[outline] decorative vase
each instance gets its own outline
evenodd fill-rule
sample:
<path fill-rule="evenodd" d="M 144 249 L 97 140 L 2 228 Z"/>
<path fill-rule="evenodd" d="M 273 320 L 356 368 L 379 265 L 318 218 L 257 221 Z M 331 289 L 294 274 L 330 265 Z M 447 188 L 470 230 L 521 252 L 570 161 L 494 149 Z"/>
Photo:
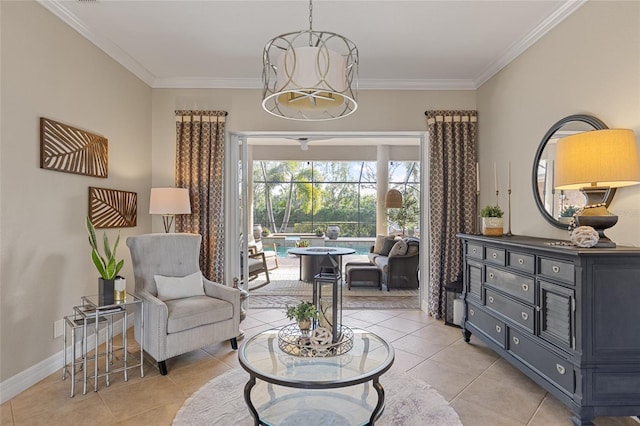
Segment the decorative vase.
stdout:
<path fill-rule="evenodd" d="M 110 305 L 114 303 L 114 297 L 115 279 L 108 279 L 98 278 L 98 302 L 100 306 Z"/>
<path fill-rule="evenodd" d="M 302 320 L 298 321 L 298 326 L 302 334 L 306 336 L 309 332 L 311 327 L 311 320 L 309 319 L 305 319 L 307 320 Z"/>
<path fill-rule="evenodd" d="M 114 301 L 121 302 L 126 300 L 126 278 L 119 276 L 117 276 L 114 281 Z"/>
<path fill-rule="evenodd" d="M 338 225 L 329 225 L 326 230 L 326 234 L 328 238 L 332 240 L 336 240 L 337 239 L 339 235 L 340 229 Z"/>
<path fill-rule="evenodd" d="M 261 224 L 254 224 L 253 229 L 253 236 L 256 241 L 260 240 L 262 235 L 262 228 Z"/>
<path fill-rule="evenodd" d="M 486 236 L 503 236 L 503 218 L 493 217 L 482 217 L 482 234 Z"/>

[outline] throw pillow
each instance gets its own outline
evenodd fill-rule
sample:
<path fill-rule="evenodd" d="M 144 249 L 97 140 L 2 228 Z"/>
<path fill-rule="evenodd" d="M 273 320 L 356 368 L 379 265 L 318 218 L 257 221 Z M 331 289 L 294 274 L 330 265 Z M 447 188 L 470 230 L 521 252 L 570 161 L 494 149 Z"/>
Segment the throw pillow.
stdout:
<path fill-rule="evenodd" d="M 395 243 L 390 252 L 388 256 L 389 257 L 399 256 L 403 256 L 407 254 L 408 246 L 406 241 L 404 240 L 400 240 Z"/>
<path fill-rule="evenodd" d="M 158 294 L 157 298 L 163 301 L 202 295 L 205 295 L 201 270 L 195 273 L 184 277 L 170 277 L 158 275 L 154 275 L 154 279 L 156 284 Z"/>
<path fill-rule="evenodd" d="M 376 238 L 373 250 L 373 253 L 380 254 L 381 251 L 384 244 L 385 236 L 383 235 L 377 235 Z"/>
<path fill-rule="evenodd" d="M 390 252 L 394 245 L 395 245 L 396 241 L 393 237 L 387 237 L 384 239 L 384 243 L 381 249 L 379 254 L 382 256 L 388 256 Z"/>

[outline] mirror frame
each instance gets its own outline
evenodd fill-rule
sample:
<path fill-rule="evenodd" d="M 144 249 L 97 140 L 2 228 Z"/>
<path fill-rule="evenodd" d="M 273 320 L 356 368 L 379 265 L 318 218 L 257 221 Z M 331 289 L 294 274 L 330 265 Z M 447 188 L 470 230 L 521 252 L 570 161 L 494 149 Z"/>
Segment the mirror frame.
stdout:
<path fill-rule="evenodd" d="M 533 196 L 537 207 L 545 219 L 552 225 L 558 228 L 567 230 L 567 224 L 556 220 L 545 208 L 543 203 L 538 194 L 538 167 L 543 152 L 548 142 L 555 134 L 559 130 L 565 125 L 570 122 L 579 121 L 591 125 L 596 130 L 608 129 L 608 126 L 601 120 L 593 116 L 580 114 L 566 116 L 554 124 L 546 133 L 543 137 L 539 145 L 534 158 L 532 174 L 532 184 Z M 608 206 L 612 199 L 615 192 L 615 188 L 611 188 L 607 192 L 603 201 Z"/>

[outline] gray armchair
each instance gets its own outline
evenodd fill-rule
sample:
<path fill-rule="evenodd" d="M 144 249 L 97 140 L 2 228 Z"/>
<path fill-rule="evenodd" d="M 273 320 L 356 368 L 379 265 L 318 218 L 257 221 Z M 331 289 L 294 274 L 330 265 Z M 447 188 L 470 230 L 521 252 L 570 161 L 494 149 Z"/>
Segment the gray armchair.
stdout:
<path fill-rule="evenodd" d="M 166 359 L 228 339 L 233 349 L 237 349 L 237 336 L 239 336 L 240 310 L 240 290 L 210 281 L 203 277 L 204 294 L 160 301 L 154 275 L 166 277 L 185 277 L 200 271 L 199 260 L 202 235 L 179 233 L 176 234 L 150 234 L 128 237 L 126 243 L 130 250 L 135 280 L 135 294 L 144 301 L 144 350 L 156 360 L 162 375 L 167 375 Z M 140 315 L 135 315 L 135 338 L 140 343 Z"/>

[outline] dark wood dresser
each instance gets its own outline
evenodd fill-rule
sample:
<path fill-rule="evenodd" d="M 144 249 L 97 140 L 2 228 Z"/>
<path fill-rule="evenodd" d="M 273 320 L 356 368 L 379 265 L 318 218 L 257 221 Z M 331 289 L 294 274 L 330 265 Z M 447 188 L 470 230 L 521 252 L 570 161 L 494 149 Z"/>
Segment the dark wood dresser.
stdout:
<path fill-rule="evenodd" d="M 640 415 L 640 248 L 622 247 L 603 249 L 553 245 L 556 240 L 520 236 L 488 237 L 460 233 L 464 251 L 464 287 L 465 313 L 462 326 L 466 342 L 473 335 L 484 342 L 521 371 L 568 406 L 573 414 L 572 420 L 575 425 L 592 425 L 592 418 L 600 416 L 625 416 Z"/>

